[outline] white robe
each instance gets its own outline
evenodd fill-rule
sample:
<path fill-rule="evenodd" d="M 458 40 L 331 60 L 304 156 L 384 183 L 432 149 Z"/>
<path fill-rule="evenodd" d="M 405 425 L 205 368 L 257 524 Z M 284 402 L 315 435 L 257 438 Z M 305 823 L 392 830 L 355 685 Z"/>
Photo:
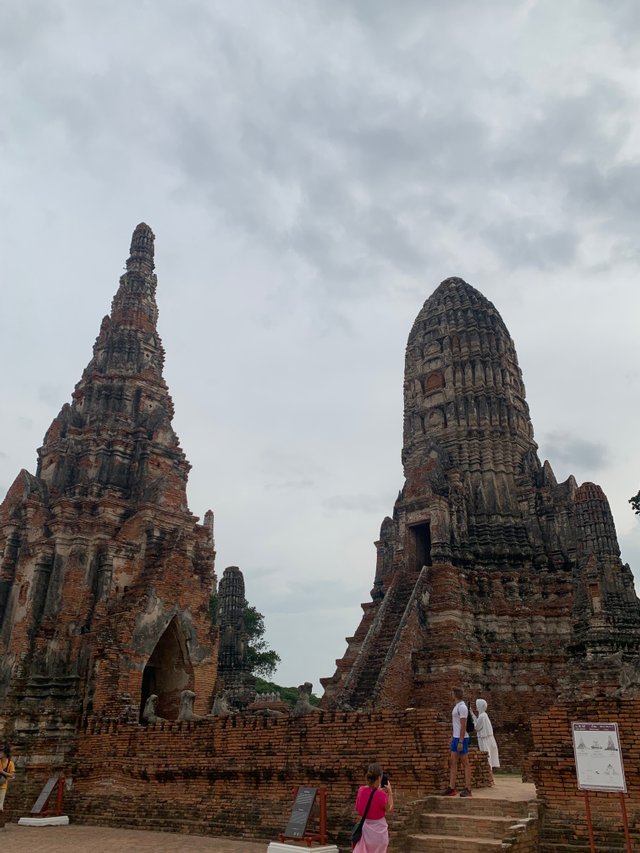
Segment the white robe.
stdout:
<path fill-rule="evenodd" d="M 485 700 L 479 699 L 475 702 L 479 712 L 478 716 L 472 714 L 474 721 L 475 730 L 478 740 L 478 747 L 480 751 L 488 753 L 488 757 L 489 763 L 492 768 L 499 768 L 500 766 L 498 747 L 494 736 L 491 722 L 486 711 L 487 704 Z"/>

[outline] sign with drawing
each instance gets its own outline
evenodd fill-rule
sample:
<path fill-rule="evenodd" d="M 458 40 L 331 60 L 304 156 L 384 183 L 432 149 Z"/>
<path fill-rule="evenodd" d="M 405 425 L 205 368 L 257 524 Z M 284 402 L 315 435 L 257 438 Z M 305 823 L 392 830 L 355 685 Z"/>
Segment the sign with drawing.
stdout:
<path fill-rule="evenodd" d="M 594 723 L 572 722 L 572 734 L 578 784 L 578 788 L 585 791 L 626 792 L 626 784 L 617 723 Z"/>

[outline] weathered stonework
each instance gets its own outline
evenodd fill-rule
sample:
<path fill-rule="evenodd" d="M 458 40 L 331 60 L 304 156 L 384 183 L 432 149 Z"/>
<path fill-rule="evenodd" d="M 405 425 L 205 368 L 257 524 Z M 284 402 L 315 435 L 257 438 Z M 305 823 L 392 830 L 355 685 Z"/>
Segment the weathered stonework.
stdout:
<path fill-rule="evenodd" d="M 164 352 L 157 330 L 156 282 L 152 230 L 142 223 L 134 231 L 129 258 L 109 315 L 104 318 L 89 363 L 71 398 L 52 423 L 39 450 L 36 475 L 21 471 L 0 507 L 0 725 L 22 753 L 34 751 L 29 738 L 53 738 L 62 760 L 82 720 L 91 714 L 137 722 L 150 694 L 157 694 L 157 716 L 176 720 L 182 690 L 196 693 L 196 709 L 205 714 L 210 708 L 216 680 L 217 645 L 206 605 L 215 586 L 212 514 L 200 525 L 187 506 L 186 488 L 189 466 L 172 426 L 173 406 L 163 375 Z"/>
<path fill-rule="evenodd" d="M 244 577 L 240 569 L 234 565 L 225 569 L 219 585 L 218 596 L 218 623 L 220 636 L 218 658 L 218 691 L 233 708 L 243 709 L 249 706 L 256 698 L 255 677 L 251 674 L 248 660 L 248 636 L 245 623 L 245 611 L 246 605 Z"/>
<path fill-rule="evenodd" d="M 373 708 L 448 705 L 451 685 L 462 684 L 470 694 L 488 698 L 504 764 L 520 764 L 530 742 L 529 715 L 575 690 L 608 692 L 623 689 L 623 667 L 635 673 L 640 649 L 640 607 L 629 566 L 621 564 L 615 529 L 606 497 L 598 486 L 588 483 L 579 487 L 573 477 L 558 485 L 548 462 L 540 464 L 514 345 L 497 310 L 484 296 L 459 278 L 444 280 L 424 305 L 410 333 L 406 352 L 403 462 L 405 481 L 391 516 L 382 522 L 371 602 L 363 605 L 364 616 L 332 678 L 323 679 L 325 707 Z"/>

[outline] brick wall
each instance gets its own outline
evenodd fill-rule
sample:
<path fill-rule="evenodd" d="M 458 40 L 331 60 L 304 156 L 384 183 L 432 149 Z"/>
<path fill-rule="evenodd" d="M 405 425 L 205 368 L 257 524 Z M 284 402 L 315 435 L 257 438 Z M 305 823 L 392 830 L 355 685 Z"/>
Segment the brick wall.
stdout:
<path fill-rule="evenodd" d="M 618 722 L 627 787 L 625 799 L 632 839 L 640 837 L 640 733 L 637 720 L 638 702 L 630 699 L 622 700 L 604 698 L 557 705 L 534 719 L 532 724 L 534 748 L 531 758 L 531 769 L 538 795 L 544 805 L 544 817 L 542 835 L 542 851 L 552 850 L 561 844 L 573 844 L 579 849 L 589 850 L 589 846 L 584 793 L 577 788 L 571 729 L 571 721 L 600 722 Z M 589 793 L 597 849 L 611 852 L 625 849 L 621 815 L 620 794 Z"/>
<path fill-rule="evenodd" d="M 353 802 L 368 763 L 377 759 L 392 778 L 398 805 L 436 791 L 446 785 L 450 723 L 437 722 L 431 712 L 420 709 L 401 713 L 386 711 L 372 714 L 319 712 L 300 719 L 253 717 L 214 718 L 192 723 L 167 723 L 145 729 L 136 725 L 93 723 L 79 739 L 67 809 L 73 819 L 84 822 L 269 839 L 284 830 L 291 808 L 293 787 L 298 783 L 328 787 L 330 836 L 343 842 L 353 822 Z M 36 767 L 31 774 L 28 767 L 11 795 L 15 806 L 21 797 L 29 808 L 44 774 Z M 475 752 L 473 757 L 475 786 L 488 783 L 485 756 Z"/>

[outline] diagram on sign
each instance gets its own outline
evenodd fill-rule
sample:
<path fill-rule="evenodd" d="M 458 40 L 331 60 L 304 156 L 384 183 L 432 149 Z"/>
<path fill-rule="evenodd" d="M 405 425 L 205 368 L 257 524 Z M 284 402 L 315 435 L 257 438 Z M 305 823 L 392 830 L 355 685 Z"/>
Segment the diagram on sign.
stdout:
<path fill-rule="evenodd" d="M 578 787 L 583 790 L 618 792 L 626 792 L 626 785 L 620 747 L 618 728 L 617 723 L 584 723 L 572 722 L 572 733 L 578 783 Z"/>

